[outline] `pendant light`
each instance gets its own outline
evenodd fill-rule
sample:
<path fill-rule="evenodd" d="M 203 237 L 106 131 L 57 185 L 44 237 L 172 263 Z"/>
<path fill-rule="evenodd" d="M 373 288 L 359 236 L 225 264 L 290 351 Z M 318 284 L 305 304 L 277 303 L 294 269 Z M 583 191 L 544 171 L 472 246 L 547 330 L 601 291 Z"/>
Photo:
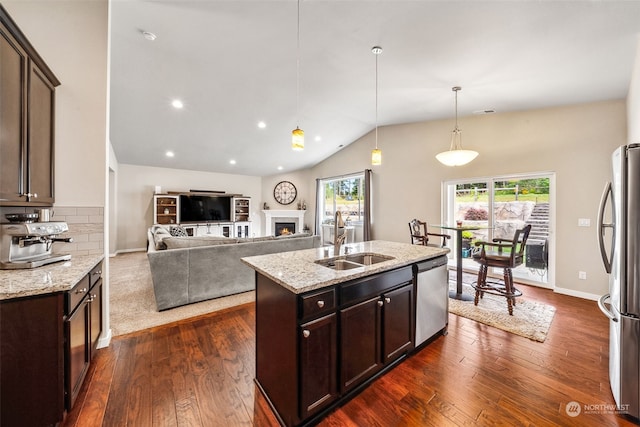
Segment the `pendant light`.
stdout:
<path fill-rule="evenodd" d="M 381 165 L 382 161 L 382 151 L 378 147 L 378 57 L 382 52 L 382 48 L 378 46 L 374 46 L 372 49 L 372 52 L 375 56 L 375 148 L 371 154 L 371 165 Z"/>
<path fill-rule="evenodd" d="M 462 149 L 461 135 L 461 131 L 458 126 L 458 113 L 457 94 L 462 88 L 458 86 L 454 86 L 452 89 L 455 93 L 455 127 L 453 131 L 449 150 L 436 155 L 436 159 L 446 166 L 459 166 L 464 165 L 472 161 L 478 156 L 478 152 L 470 150 L 466 150 Z"/>
<path fill-rule="evenodd" d="M 296 79 L 297 79 L 296 92 L 296 119 L 299 123 L 299 91 L 300 81 L 299 77 L 300 53 L 300 0 L 298 0 L 297 5 L 297 61 L 296 70 L 297 74 Z M 304 131 L 297 126 L 292 132 L 292 149 L 296 151 L 302 151 L 304 148 Z"/>

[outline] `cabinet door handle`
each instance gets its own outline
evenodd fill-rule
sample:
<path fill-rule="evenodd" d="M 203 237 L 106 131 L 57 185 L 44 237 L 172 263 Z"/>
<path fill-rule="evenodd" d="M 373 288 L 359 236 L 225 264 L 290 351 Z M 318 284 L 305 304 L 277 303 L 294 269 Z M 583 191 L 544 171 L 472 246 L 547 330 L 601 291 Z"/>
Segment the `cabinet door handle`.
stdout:
<path fill-rule="evenodd" d="M 79 294 L 87 292 L 87 288 L 84 288 L 76 290 L 76 294 Z"/>
<path fill-rule="evenodd" d="M 317 304 L 319 308 L 323 308 L 325 304 L 323 300 L 319 300 L 318 299 Z"/>
<path fill-rule="evenodd" d="M 385 297 L 385 301 L 388 305 L 389 304 L 391 300 L 390 299 L 389 297 Z"/>
<path fill-rule="evenodd" d="M 100 270 L 97 271 L 92 274 L 97 275 L 101 275 L 102 273 L 102 271 Z"/>
<path fill-rule="evenodd" d="M 304 338 L 308 338 L 310 335 L 310 331 L 305 329 L 302 333 Z"/>
<path fill-rule="evenodd" d="M 382 302 L 384 301 L 378 300 L 377 303 L 378 306 L 382 307 L 384 303 Z"/>

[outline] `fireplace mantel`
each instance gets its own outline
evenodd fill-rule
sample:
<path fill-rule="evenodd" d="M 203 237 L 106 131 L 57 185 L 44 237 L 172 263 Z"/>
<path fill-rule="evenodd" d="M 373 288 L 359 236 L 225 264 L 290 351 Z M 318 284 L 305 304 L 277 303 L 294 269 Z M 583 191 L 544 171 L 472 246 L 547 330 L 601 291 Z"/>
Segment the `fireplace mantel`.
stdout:
<path fill-rule="evenodd" d="M 265 235 L 269 236 L 273 235 L 274 231 L 272 222 L 277 219 L 284 219 L 293 218 L 297 219 L 297 223 L 296 230 L 300 233 L 304 228 L 304 216 L 307 210 L 279 210 L 270 209 L 261 211 L 265 214 Z"/>

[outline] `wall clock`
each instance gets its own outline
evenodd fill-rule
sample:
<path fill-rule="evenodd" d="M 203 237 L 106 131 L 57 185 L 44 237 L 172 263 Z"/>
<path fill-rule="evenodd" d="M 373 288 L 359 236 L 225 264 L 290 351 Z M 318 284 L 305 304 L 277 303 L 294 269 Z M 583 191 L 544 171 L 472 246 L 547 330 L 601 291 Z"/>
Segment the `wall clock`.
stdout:
<path fill-rule="evenodd" d="M 275 185 L 274 192 L 274 197 L 277 202 L 283 205 L 288 205 L 293 203 L 297 196 L 297 190 L 294 184 L 288 181 L 282 181 Z"/>

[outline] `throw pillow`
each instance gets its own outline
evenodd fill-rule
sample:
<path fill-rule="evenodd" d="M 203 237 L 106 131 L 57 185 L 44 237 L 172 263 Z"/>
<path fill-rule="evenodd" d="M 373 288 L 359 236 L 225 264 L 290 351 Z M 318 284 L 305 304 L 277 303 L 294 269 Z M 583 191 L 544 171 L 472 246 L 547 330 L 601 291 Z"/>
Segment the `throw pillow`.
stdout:
<path fill-rule="evenodd" d="M 172 236 L 177 237 L 187 237 L 189 236 L 186 230 L 181 226 L 172 226 L 169 231 Z"/>

